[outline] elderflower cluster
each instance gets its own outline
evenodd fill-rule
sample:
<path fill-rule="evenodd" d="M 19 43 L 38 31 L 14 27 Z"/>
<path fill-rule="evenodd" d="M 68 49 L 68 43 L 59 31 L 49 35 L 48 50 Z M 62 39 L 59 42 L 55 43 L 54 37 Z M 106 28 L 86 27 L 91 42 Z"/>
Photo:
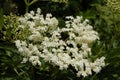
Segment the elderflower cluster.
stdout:
<path fill-rule="evenodd" d="M 18 19 L 21 23 L 22 24 L 18 26 L 24 29 L 27 27 L 31 33 L 28 37 L 26 41 L 23 41 L 19 40 L 15 41 L 18 50 L 23 57 L 23 61 L 21 62 L 25 63 L 28 61 L 32 63 L 34 66 L 39 65 L 41 66 L 42 65 L 40 60 L 42 59 L 46 62 L 48 62 L 53 65 L 58 66 L 60 70 L 67 69 L 69 69 L 69 66 L 71 66 L 77 71 L 76 75 L 80 77 L 81 76 L 85 77 L 89 75 L 92 75 L 92 72 L 98 73 L 105 65 L 105 57 L 97 58 L 96 60 L 92 61 L 89 56 L 92 56 L 91 47 L 90 47 L 93 42 L 97 40 L 99 40 L 98 33 L 95 31 L 94 31 L 92 26 L 87 23 L 90 22 L 86 19 L 87 20 L 83 20 L 83 18 L 78 16 L 75 18 L 71 16 L 66 17 L 67 21 L 64 23 L 66 23 L 66 27 L 62 28 L 59 28 L 57 19 L 53 17 L 52 16 L 51 14 L 47 14 L 45 18 L 41 15 L 40 10 L 41 9 L 38 9 L 36 14 L 32 11 L 33 12 L 29 13 L 22 18 Z"/>
<path fill-rule="evenodd" d="M 107 0 L 107 5 L 111 10 L 112 8 L 113 12 L 117 12 L 120 13 L 120 0 Z"/>
<path fill-rule="evenodd" d="M 29 45 L 24 41 L 16 40 L 18 41 L 15 41 L 17 47 L 19 52 L 20 52 L 23 57 L 23 59 L 22 63 L 26 63 L 27 61 L 31 62 L 34 66 L 37 65 L 41 65 L 41 62 L 39 60 L 40 56 L 39 58 L 40 54 L 40 52 L 37 47 L 36 45 L 30 44 Z"/>
<path fill-rule="evenodd" d="M 44 33 L 49 32 L 55 31 L 53 30 L 56 29 L 58 25 L 58 21 L 54 16 L 53 18 L 51 14 L 47 14 L 45 19 L 44 17 L 41 13 L 41 9 L 38 8 L 36 13 L 36 15 L 34 11 L 32 11 L 29 13 L 28 13 L 23 17 L 19 18 L 19 22 L 22 24 L 18 26 L 23 29 L 28 29 L 29 31 L 28 39 L 32 41 L 37 42 L 42 41 Z"/>

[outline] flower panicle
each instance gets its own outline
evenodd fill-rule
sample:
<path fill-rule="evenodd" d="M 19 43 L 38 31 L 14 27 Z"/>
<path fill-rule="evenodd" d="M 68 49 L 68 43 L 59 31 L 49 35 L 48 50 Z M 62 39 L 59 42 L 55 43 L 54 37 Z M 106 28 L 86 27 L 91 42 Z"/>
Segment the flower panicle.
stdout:
<path fill-rule="evenodd" d="M 60 71 L 61 70 L 65 69 L 69 69 L 69 66 L 72 66 L 77 72 L 77 76 L 81 76 L 85 77 L 89 75 L 92 75 L 92 72 L 94 72 L 98 73 L 105 65 L 105 57 L 97 58 L 96 60 L 92 61 L 89 56 L 92 56 L 91 48 L 90 45 L 97 40 L 99 40 L 99 38 L 98 34 L 95 30 L 94 31 L 92 26 L 88 24 L 89 22 L 89 20 L 82 20 L 84 19 L 80 16 L 78 16 L 75 18 L 71 16 L 67 16 L 66 18 L 69 19 L 64 23 L 66 23 L 66 27 L 62 28 L 59 28 L 58 24 L 59 24 L 58 20 L 54 17 L 53 18 L 51 13 L 47 14 L 45 18 L 42 16 L 41 11 L 39 8 L 35 14 L 33 11 L 29 13 L 23 17 L 18 20 L 21 21 L 20 27 L 21 26 L 25 27 L 23 29 L 27 27 L 30 33 L 26 39 L 26 41 L 23 41 L 19 40 L 15 41 L 16 47 L 17 45 L 18 50 L 23 57 L 23 63 L 26 63 L 27 61 L 31 62 L 34 66 L 38 65 L 40 66 L 42 65 L 41 60 L 42 59 L 46 62 L 48 62 L 54 65 L 59 66 Z"/>

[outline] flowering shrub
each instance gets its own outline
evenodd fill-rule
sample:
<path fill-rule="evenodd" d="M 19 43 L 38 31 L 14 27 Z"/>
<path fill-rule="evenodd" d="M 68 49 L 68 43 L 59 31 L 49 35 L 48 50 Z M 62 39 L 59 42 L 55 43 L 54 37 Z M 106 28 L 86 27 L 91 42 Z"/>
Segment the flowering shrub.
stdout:
<path fill-rule="evenodd" d="M 17 26 L 23 30 L 28 30 L 29 35 L 28 33 L 26 39 L 27 40 L 21 41 L 23 40 L 16 40 L 15 42 L 19 52 L 23 57 L 23 59 L 22 63 L 31 62 L 33 66 L 39 65 L 40 66 L 42 65 L 41 60 L 43 60 L 46 62 L 48 62 L 53 65 L 58 66 L 60 70 L 69 69 L 70 65 L 71 66 L 78 72 L 76 73 L 78 77 L 82 76 L 85 77 L 89 75 L 92 75 L 92 72 L 98 73 L 105 65 L 105 57 L 101 57 L 96 59 L 96 60 L 91 59 L 90 57 L 92 54 L 91 49 L 91 45 L 97 40 L 99 40 L 99 37 L 97 32 L 93 30 L 93 27 L 87 23 L 90 22 L 86 19 L 87 20 L 83 20 L 83 18 L 79 16 L 78 16 L 75 18 L 71 16 L 68 16 L 66 17 L 67 21 L 65 22 L 66 24 L 64 28 L 59 28 L 58 25 L 59 23 L 57 19 L 50 14 L 47 14 L 45 18 L 41 13 L 41 11 L 38 7 L 36 14 L 33 10 L 29 13 L 28 13 L 23 17 L 19 18 L 20 25 Z"/>

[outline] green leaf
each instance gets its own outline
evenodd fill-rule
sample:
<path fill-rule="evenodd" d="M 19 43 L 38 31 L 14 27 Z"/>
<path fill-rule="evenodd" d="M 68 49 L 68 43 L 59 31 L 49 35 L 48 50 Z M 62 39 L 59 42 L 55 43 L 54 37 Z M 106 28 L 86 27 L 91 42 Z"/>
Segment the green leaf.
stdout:
<path fill-rule="evenodd" d="M 83 13 L 83 16 L 88 19 L 95 19 L 96 15 L 95 14 L 96 12 L 94 10 L 91 9 L 87 10 L 87 11 Z"/>
<path fill-rule="evenodd" d="M 17 49 L 15 45 L 15 44 L 2 41 L 0 41 L 0 49 L 6 50 L 9 51 L 16 53 L 18 53 Z"/>
<path fill-rule="evenodd" d="M 111 49 L 109 53 L 108 52 L 107 56 L 106 60 L 107 59 L 106 61 L 111 65 L 112 65 L 116 66 L 120 64 L 120 47 L 116 47 L 118 48 Z"/>

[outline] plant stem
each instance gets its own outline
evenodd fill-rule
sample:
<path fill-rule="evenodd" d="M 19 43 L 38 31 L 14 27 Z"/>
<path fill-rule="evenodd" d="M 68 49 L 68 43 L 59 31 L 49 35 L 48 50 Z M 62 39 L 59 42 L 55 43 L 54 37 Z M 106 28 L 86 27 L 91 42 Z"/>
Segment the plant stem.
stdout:
<path fill-rule="evenodd" d="M 24 13 L 28 13 L 29 7 L 29 2 L 28 4 L 27 0 L 24 0 L 26 7 L 26 12 Z"/>
<path fill-rule="evenodd" d="M 24 1 L 26 5 L 26 12 L 24 13 L 28 13 L 29 9 L 29 7 L 33 4 L 39 0 L 34 0 L 30 2 L 28 1 L 30 0 L 26 1 L 28 0 L 24 0 Z"/>
<path fill-rule="evenodd" d="M 29 9 L 29 5 L 26 5 L 26 12 L 24 13 L 28 13 Z"/>
<path fill-rule="evenodd" d="M 29 5 L 31 5 L 38 1 L 39 0 L 34 0 L 30 2 Z"/>

